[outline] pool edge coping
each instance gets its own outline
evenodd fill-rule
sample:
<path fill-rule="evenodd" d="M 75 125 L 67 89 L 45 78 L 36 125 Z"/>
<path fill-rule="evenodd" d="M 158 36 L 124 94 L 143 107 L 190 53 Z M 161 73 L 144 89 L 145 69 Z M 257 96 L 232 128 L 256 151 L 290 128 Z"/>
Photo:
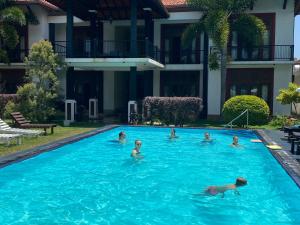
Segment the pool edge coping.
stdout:
<path fill-rule="evenodd" d="M 293 157 L 283 150 L 272 150 L 268 148 L 267 147 L 268 150 L 272 155 L 279 163 L 296 184 L 300 189 L 300 169 L 299 164 Z M 263 129 L 255 129 L 254 132 L 262 139 L 264 144 L 266 145 L 270 145 L 276 143 L 273 139 L 266 134 Z"/>
<path fill-rule="evenodd" d="M 16 152 L 11 154 L 0 157 L 0 169 L 1 169 L 10 165 L 16 163 L 32 158 L 43 153 L 52 151 L 63 146 L 77 142 L 83 139 L 88 138 L 101 133 L 111 130 L 115 128 L 120 127 L 120 125 L 106 125 L 106 126 L 99 128 L 94 129 L 90 131 L 79 134 L 65 138 L 42 145 L 32 148 L 21 151 Z"/>

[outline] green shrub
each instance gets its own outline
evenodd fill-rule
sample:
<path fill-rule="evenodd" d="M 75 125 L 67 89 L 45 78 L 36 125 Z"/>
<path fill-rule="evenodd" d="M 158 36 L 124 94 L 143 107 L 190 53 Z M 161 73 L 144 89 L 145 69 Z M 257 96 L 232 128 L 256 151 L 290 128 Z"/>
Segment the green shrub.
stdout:
<path fill-rule="evenodd" d="M 0 94 L 0 118 L 3 118 L 5 115 L 5 109 L 6 105 L 10 102 L 14 102 L 14 103 L 18 102 L 18 95 L 14 94 Z M 11 117 L 7 117 L 5 118 L 9 118 Z"/>
<path fill-rule="evenodd" d="M 247 109 L 249 110 L 249 125 L 262 125 L 267 123 L 269 118 L 270 112 L 270 110 L 268 104 L 262 99 L 258 97 L 250 95 L 240 95 L 242 96 L 237 96 L 233 97 L 227 101 L 225 103 L 223 109 L 223 117 L 225 121 L 225 122 L 229 122 L 238 116 L 244 111 Z M 242 116 L 241 118 L 233 123 L 239 126 L 246 124 L 246 116 Z"/>
<path fill-rule="evenodd" d="M 172 124 L 183 126 L 183 124 L 195 121 L 198 117 L 203 108 L 202 103 L 202 99 L 195 97 L 146 97 L 143 102 L 144 119 L 151 122 L 153 124 L 154 121 L 161 121 L 167 125 Z"/>
<path fill-rule="evenodd" d="M 293 120 L 290 118 L 286 116 L 275 116 L 270 122 L 269 124 L 272 126 L 276 127 L 280 127 L 289 126 L 295 125 L 295 120 Z"/>

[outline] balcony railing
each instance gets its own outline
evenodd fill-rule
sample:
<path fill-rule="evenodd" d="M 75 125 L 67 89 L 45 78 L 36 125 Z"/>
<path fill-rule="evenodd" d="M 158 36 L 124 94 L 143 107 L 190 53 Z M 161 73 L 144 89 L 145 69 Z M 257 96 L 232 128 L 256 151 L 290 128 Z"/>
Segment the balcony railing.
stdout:
<path fill-rule="evenodd" d="M 198 64 L 203 63 L 204 54 L 204 50 L 182 50 L 178 51 L 174 50 L 176 51 L 161 51 L 161 61 L 165 64 Z"/>
<path fill-rule="evenodd" d="M 29 50 L 27 49 L 16 49 L 12 50 L 8 50 L 7 53 L 9 60 L 10 63 L 23 63 L 26 56 L 28 56 Z"/>
<path fill-rule="evenodd" d="M 132 58 L 130 50 L 130 41 L 112 41 L 90 40 L 79 40 L 74 41 L 72 58 Z M 137 41 L 137 53 L 135 58 L 151 58 L 159 62 L 160 57 L 160 53 L 158 48 L 151 43 L 152 42 L 145 40 Z M 64 56 L 66 55 L 66 42 L 55 42 L 55 50 L 59 55 Z"/>
<path fill-rule="evenodd" d="M 228 49 L 228 56 L 230 57 L 231 61 L 293 61 L 294 59 L 294 45 L 264 45 L 262 46 L 254 46 L 247 48 L 242 47 L 238 46 L 230 46 Z M 217 51 L 215 47 L 212 47 L 210 52 Z"/>

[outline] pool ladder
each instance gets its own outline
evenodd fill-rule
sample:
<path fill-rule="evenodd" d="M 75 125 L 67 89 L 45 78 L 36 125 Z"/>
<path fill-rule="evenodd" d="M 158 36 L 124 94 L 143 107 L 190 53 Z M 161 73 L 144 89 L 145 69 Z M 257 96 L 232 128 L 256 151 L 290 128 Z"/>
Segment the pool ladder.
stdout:
<path fill-rule="evenodd" d="M 246 110 L 242 112 L 242 113 L 227 124 L 226 123 L 225 127 L 230 127 L 232 130 L 233 126 L 233 123 L 244 115 L 246 114 L 246 120 L 247 118 L 246 123 L 246 128 L 248 128 L 249 122 L 249 111 L 247 108 Z"/>

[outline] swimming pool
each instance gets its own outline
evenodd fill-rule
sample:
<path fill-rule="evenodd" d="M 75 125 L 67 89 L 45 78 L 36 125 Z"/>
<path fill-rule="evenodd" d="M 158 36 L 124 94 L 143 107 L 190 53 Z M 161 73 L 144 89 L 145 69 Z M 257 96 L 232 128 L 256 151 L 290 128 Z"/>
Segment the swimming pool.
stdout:
<path fill-rule="evenodd" d="M 130 224 L 157 225 L 188 225 L 192 224 L 211 225 L 272 225 L 276 224 L 293 225 L 300 224 L 300 190 L 268 151 L 262 143 L 251 143 L 250 140 L 258 137 L 251 131 L 205 130 L 197 129 L 177 129 L 178 139 L 172 141 L 168 139 L 169 129 L 161 128 L 148 128 L 120 127 L 60 148 L 16 164 L 0 169 L 0 224 L 37 225 L 55 224 L 64 225 L 74 224 L 125 225 Z M 207 185 L 219 185 L 233 183 L 238 176 L 245 177 L 248 181 L 248 185 L 240 189 L 241 196 L 236 195 L 232 192 L 226 192 L 225 198 L 192 195 L 202 191 Z M 130 155 L 135 139 L 141 139 L 143 143 L 141 150 L 145 158 L 139 161 L 131 160 Z M 123 145 L 110 141 L 115 139 L 120 131 L 125 131 L 128 138 L 128 144 Z M 239 136 L 243 149 L 235 149 L 229 146 L 233 135 Z M 201 142 L 203 135 L 207 131 L 217 140 L 210 144 Z"/>

